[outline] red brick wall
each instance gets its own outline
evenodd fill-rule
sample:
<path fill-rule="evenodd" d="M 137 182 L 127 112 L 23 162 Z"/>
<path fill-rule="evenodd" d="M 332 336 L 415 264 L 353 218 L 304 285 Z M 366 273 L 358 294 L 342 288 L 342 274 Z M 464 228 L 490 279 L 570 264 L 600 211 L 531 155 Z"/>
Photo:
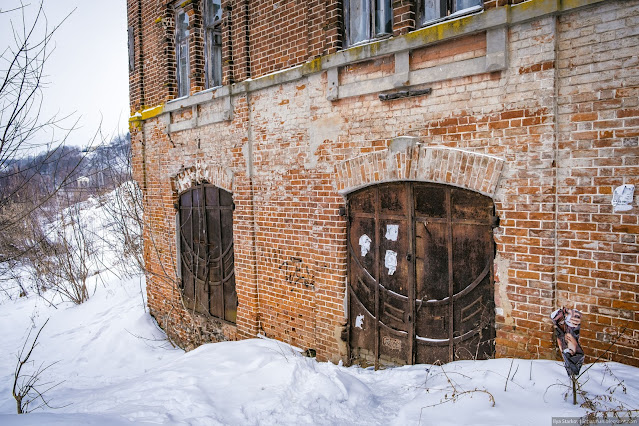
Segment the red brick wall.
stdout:
<path fill-rule="evenodd" d="M 637 24 L 639 13 L 636 2 L 621 4 L 615 2 L 601 6 L 595 15 L 587 10 L 561 18 L 559 22 L 558 89 L 558 148 L 557 159 L 560 172 L 558 184 L 558 264 L 557 290 L 559 300 L 583 310 L 590 324 L 582 334 L 582 344 L 596 355 L 602 354 L 619 333 L 625 329 L 625 334 L 613 350 L 612 359 L 623 362 L 630 358 L 639 359 L 639 272 L 637 235 L 639 231 L 637 208 L 623 213 L 614 213 L 610 201 L 613 188 L 629 182 L 637 185 L 639 172 L 639 72 L 637 54 L 639 47 Z"/>
<path fill-rule="evenodd" d="M 222 6 L 224 11 L 222 24 L 223 44 L 223 84 L 229 84 L 295 66 L 324 54 L 336 52 L 341 46 L 342 35 L 342 0 L 331 0 L 327 1 L 275 0 L 257 2 L 246 0 L 222 0 Z M 177 97 L 175 46 L 174 38 L 175 26 L 175 8 L 181 4 L 189 16 L 191 29 L 189 44 L 191 94 L 204 89 L 204 69 L 202 19 L 202 5 L 196 0 L 186 2 L 151 0 L 128 0 L 128 21 L 134 32 L 135 69 L 130 74 L 131 112 L 137 111 L 160 104 Z"/>
<path fill-rule="evenodd" d="M 583 343 L 590 360 L 602 353 L 619 330 L 625 333 L 606 357 L 639 366 L 639 325 L 637 208 L 622 214 L 612 213 L 611 192 L 617 184 L 638 183 L 639 65 L 636 60 L 638 0 L 606 2 L 557 17 L 552 15 L 512 26 L 508 32 L 508 68 L 502 71 L 433 83 L 431 95 L 381 103 L 375 94 L 330 101 L 326 99 L 327 75 L 323 72 L 251 93 L 232 97 L 233 120 L 166 135 L 162 118 L 147 119 L 144 129 L 133 127 L 134 172 L 144 188 L 149 224 L 146 229 L 149 304 L 154 315 L 174 338 L 186 345 L 204 341 L 250 337 L 259 332 L 304 348 L 315 348 L 319 358 L 336 361 L 347 353 L 340 336 L 345 319 L 344 302 L 346 272 L 346 222 L 338 213 L 345 200 L 338 192 L 336 166 L 347 159 L 385 150 L 395 135 L 415 135 L 424 146 L 453 148 L 502 158 L 504 166 L 494 199 L 501 226 L 495 230 L 496 252 L 497 356 L 556 357 L 549 312 L 562 305 L 584 310 Z M 239 302 L 237 327 L 211 324 L 183 310 L 175 276 L 175 219 L 173 177 L 200 161 L 233 173 L 236 278 Z M 300 33 L 281 35 L 267 33 L 261 41 L 269 56 L 232 43 L 232 60 L 224 74 L 239 80 L 294 65 L 339 47 L 335 20 L 340 9 L 308 2 L 282 1 L 264 12 L 259 21 L 275 19 L 277 13 L 300 18 Z M 484 55 L 486 47 L 485 32 L 415 51 L 411 55 L 411 70 Z M 161 103 L 169 96 L 167 63 L 154 57 L 156 45 L 145 37 L 145 61 L 160 69 L 144 71 L 146 105 Z M 342 82 L 358 81 L 393 71 L 392 57 L 383 57 L 340 69 Z M 233 37 L 242 35 L 242 2 L 230 2 Z M 132 110 L 136 110 L 141 75 L 132 73 Z M 220 110 L 219 100 L 199 107 L 200 114 Z M 163 32 L 149 29 L 160 45 Z M 135 2 L 129 0 L 129 14 L 135 16 Z"/>

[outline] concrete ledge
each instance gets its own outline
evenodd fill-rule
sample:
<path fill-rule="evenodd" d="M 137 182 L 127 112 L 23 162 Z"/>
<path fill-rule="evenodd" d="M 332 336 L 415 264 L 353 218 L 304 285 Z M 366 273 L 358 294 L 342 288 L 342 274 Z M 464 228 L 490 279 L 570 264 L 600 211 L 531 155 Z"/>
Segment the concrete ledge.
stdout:
<path fill-rule="evenodd" d="M 531 0 L 512 6 L 502 6 L 475 14 L 437 23 L 431 26 L 419 29 L 402 36 L 372 42 L 368 44 L 357 46 L 312 60 L 306 63 L 252 80 L 248 80 L 228 86 L 224 86 L 214 90 L 197 93 L 145 111 L 154 111 L 146 116 L 137 112 L 129 121 L 143 121 L 165 112 L 171 112 L 212 101 L 219 98 L 235 96 L 294 81 L 315 73 L 326 71 L 342 66 L 369 60 L 377 57 L 399 53 L 464 36 L 525 22 L 547 16 L 556 15 L 579 9 L 603 2 L 606 0 Z M 506 59 L 487 51 L 486 60 L 486 68 L 490 71 L 498 69 L 500 63 Z"/>

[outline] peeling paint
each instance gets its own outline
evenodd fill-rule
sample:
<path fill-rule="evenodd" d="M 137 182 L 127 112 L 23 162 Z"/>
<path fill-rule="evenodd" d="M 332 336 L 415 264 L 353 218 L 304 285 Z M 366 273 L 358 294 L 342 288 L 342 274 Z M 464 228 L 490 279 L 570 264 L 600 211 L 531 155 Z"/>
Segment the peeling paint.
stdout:
<path fill-rule="evenodd" d="M 242 150 L 243 157 L 245 161 L 246 167 L 246 172 L 247 176 L 251 176 L 251 155 L 249 143 L 248 142 L 243 145 Z"/>
<path fill-rule="evenodd" d="M 385 236 L 386 239 L 392 241 L 397 241 L 399 228 L 399 225 L 393 224 L 388 224 Z"/>
<path fill-rule="evenodd" d="M 342 132 L 343 120 L 336 120 L 335 117 L 322 117 L 312 121 L 311 121 L 308 132 L 309 132 L 309 147 L 307 157 L 304 166 L 307 169 L 313 169 L 317 167 L 318 161 L 317 151 L 324 142 L 335 142 L 339 140 L 339 137 Z"/>
<path fill-rule="evenodd" d="M 385 256 L 385 266 L 388 270 L 388 275 L 393 275 L 396 270 L 397 266 L 397 254 L 395 251 L 391 250 L 387 250 Z"/>
<path fill-rule="evenodd" d="M 363 329 L 364 314 L 361 314 L 356 317 L 355 326 L 356 328 Z"/>
<path fill-rule="evenodd" d="M 174 176 L 174 188 L 178 193 L 187 190 L 193 183 L 197 184 L 207 182 L 215 185 L 232 192 L 233 180 L 233 174 L 231 170 L 222 168 L 218 166 L 209 165 L 199 159 L 193 166 L 182 170 Z"/>
<path fill-rule="evenodd" d="M 495 285 L 496 289 L 495 296 L 496 309 L 495 307 L 496 314 L 504 316 L 505 325 L 513 325 L 514 321 L 512 315 L 513 306 L 508 297 L 507 292 L 509 261 L 498 254 L 497 255 L 494 263 L 496 276 Z"/>
<path fill-rule="evenodd" d="M 360 237 L 359 242 L 362 257 L 366 256 L 366 255 L 370 250 L 370 245 L 372 241 L 366 234 L 364 234 Z"/>

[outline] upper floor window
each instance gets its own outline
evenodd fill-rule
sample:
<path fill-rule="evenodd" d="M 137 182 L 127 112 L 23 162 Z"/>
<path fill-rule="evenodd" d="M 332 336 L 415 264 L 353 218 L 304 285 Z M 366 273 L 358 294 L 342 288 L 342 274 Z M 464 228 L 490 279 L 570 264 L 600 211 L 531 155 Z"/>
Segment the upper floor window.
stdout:
<path fill-rule="evenodd" d="M 205 62 L 206 88 L 216 87 L 222 85 L 222 56 L 221 27 L 222 15 L 221 0 L 205 0 L 204 5 L 204 19 L 205 41 Z"/>
<path fill-rule="evenodd" d="M 176 12 L 176 47 L 177 75 L 178 97 L 187 96 L 190 90 L 189 67 L 189 37 L 190 33 L 189 26 L 189 15 L 182 9 L 178 9 Z"/>
<path fill-rule="evenodd" d="M 349 46 L 378 37 L 391 34 L 392 32 L 392 9 L 391 0 L 345 0 L 344 6 L 346 33 L 346 41 Z"/>
<path fill-rule="evenodd" d="M 459 15 L 481 9 L 484 0 L 422 0 L 422 8 L 421 12 L 422 20 L 422 24 L 426 24 L 459 14 Z"/>

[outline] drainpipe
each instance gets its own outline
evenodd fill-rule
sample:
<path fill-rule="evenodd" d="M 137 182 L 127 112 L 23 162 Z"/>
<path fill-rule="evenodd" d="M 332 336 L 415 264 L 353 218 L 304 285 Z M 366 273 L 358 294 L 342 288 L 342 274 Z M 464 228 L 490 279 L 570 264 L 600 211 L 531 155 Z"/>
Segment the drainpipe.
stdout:
<path fill-rule="evenodd" d="M 250 191 L 251 215 L 251 236 L 252 242 L 251 253 L 254 261 L 253 270 L 253 279 L 255 280 L 256 292 L 256 310 L 257 328 L 258 334 L 263 328 L 261 323 L 260 296 L 260 286 L 258 276 L 257 248 L 256 231 L 255 193 L 253 179 L 254 174 L 253 161 L 254 156 L 253 151 L 253 138 L 251 114 L 250 92 L 247 91 L 246 95 L 247 111 L 247 150 L 246 154 L 247 170 L 246 170 L 249 181 Z"/>
<path fill-rule="evenodd" d="M 552 285 L 552 310 L 556 309 L 558 305 L 557 290 L 557 283 L 559 255 L 558 253 L 559 245 L 558 233 L 559 229 L 558 213 L 559 215 L 558 198 L 559 181 L 558 154 L 559 128 L 558 117 L 559 78 L 558 65 L 558 52 L 559 48 L 558 37 L 559 37 L 558 26 L 559 16 L 553 16 L 553 22 L 554 44 L 554 84 L 553 109 L 553 135 L 554 141 L 552 166 L 554 170 L 554 271 Z"/>

